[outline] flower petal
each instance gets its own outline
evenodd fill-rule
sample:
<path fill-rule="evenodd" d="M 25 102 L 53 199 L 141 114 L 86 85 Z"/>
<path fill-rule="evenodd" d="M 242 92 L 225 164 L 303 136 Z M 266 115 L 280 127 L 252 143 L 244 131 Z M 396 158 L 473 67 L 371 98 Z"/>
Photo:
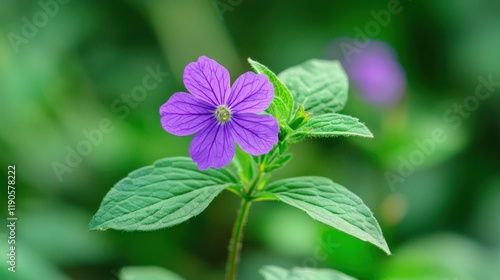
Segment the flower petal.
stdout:
<path fill-rule="evenodd" d="M 214 120 L 206 127 L 200 131 L 194 136 L 189 149 L 189 153 L 194 162 L 196 162 L 200 170 L 204 170 L 210 167 L 220 168 L 231 162 L 235 152 L 235 145 L 227 124 L 221 124 Z"/>
<path fill-rule="evenodd" d="M 231 129 L 231 133 L 238 145 L 246 152 L 253 155 L 260 155 L 268 153 L 278 141 L 279 127 L 277 121 L 272 116 L 266 115 L 260 115 L 249 113 L 244 113 L 242 114 L 237 114 L 233 115 L 232 120 L 228 124 Z"/>
<path fill-rule="evenodd" d="M 206 101 L 216 106 L 224 104 L 229 96 L 230 90 L 230 75 L 226 68 L 222 66 L 215 61 L 205 56 L 201 56 L 198 61 L 189 63 L 185 68 L 183 76 L 183 80 L 184 84 L 190 93 L 197 97 Z"/>
<path fill-rule="evenodd" d="M 274 97 L 274 87 L 265 75 L 261 74 L 256 74 L 252 72 L 246 72 L 239 77 L 234 83 L 232 87 L 228 102 L 228 105 L 233 112 L 250 113 L 258 113 L 268 108 Z"/>
<path fill-rule="evenodd" d="M 179 92 L 172 95 L 168 101 L 160 107 L 161 123 L 164 129 L 170 133 L 179 136 L 189 135 L 197 132 L 201 129 L 209 124 L 211 120 L 215 121 L 214 115 L 215 108 L 210 104 L 189 94 Z"/>

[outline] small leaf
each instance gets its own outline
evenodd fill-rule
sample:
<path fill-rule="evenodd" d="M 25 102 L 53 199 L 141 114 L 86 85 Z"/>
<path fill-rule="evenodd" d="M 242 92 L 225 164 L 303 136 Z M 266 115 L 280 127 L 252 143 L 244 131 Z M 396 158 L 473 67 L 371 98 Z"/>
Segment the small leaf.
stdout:
<path fill-rule="evenodd" d="M 341 272 L 331 269 L 324 269 L 306 268 L 295 267 L 289 270 L 276 266 L 266 266 L 260 269 L 261 275 L 263 275 L 265 280 L 356 280 L 356 279 Z"/>
<path fill-rule="evenodd" d="M 280 124 L 288 124 L 291 118 L 293 109 L 293 98 L 290 92 L 287 88 L 278 78 L 274 73 L 265 66 L 254 60 L 248 58 L 248 62 L 257 73 L 261 74 L 265 74 L 274 87 L 274 98 L 272 102 L 269 107 L 268 111 L 277 119 Z"/>
<path fill-rule="evenodd" d="M 295 130 L 299 128 L 308 122 L 311 118 L 311 114 L 310 114 L 304 110 L 303 105 L 300 105 L 297 111 L 296 112 L 294 119 L 292 120 L 290 124 L 290 128 L 293 130 Z"/>
<path fill-rule="evenodd" d="M 316 137 L 352 136 L 359 136 L 372 138 L 373 136 L 369 129 L 356 118 L 346 115 L 331 113 L 313 116 L 306 124 L 294 132 L 294 134 Z"/>
<path fill-rule="evenodd" d="M 152 266 L 143 266 L 145 267 L 138 266 L 133 267 L 124 267 L 120 270 L 119 277 L 120 280 L 137 280 L 141 279 L 154 280 L 183 280 L 183 278 L 172 272 L 166 269 L 160 267 Z"/>
<path fill-rule="evenodd" d="M 348 83 L 348 79 L 341 65 L 338 61 L 333 61 L 313 59 L 299 65 L 287 69 L 278 75 L 279 79 L 283 82 L 290 91 L 295 101 L 295 106 L 303 105 L 306 111 L 318 115 L 326 113 L 334 113 L 343 109 L 347 101 Z"/>
<path fill-rule="evenodd" d="M 280 155 L 267 166 L 265 171 L 268 172 L 270 172 L 277 169 L 282 167 L 283 166 L 292 158 L 292 154 L 287 153 L 285 154 Z"/>
<path fill-rule="evenodd" d="M 110 228 L 118 230 L 133 231 L 144 231 L 155 230 L 179 224 L 201 213 L 218 194 L 226 188 L 237 185 L 237 181 L 231 173 L 224 169 L 211 169 L 201 172 L 189 157 L 177 157 L 163 159 L 156 162 L 151 166 L 147 166 L 130 173 L 128 177 L 121 180 L 110 190 L 103 200 L 99 209 L 89 224 L 89 230 L 106 230 Z"/>
<path fill-rule="evenodd" d="M 236 148 L 235 156 L 233 160 L 238 170 L 238 173 L 243 183 L 249 183 L 253 177 L 256 171 L 255 170 L 254 160 L 252 156 L 245 152 L 238 146 Z"/>
<path fill-rule="evenodd" d="M 276 118 L 280 127 L 286 127 L 289 119 L 288 109 L 287 106 L 282 99 L 276 96 L 275 96 L 272 102 L 266 111 L 267 112 L 271 115 Z"/>
<path fill-rule="evenodd" d="M 287 179 L 274 182 L 264 189 L 263 193 L 273 195 L 279 200 L 304 211 L 314 219 L 364 241 L 370 242 L 383 250 L 388 254 L 391 253 L 381 231 L 380 227 L 370 210 L 363 202 L 360 198 L 348 190 L 344 187 L 333 182 L 327 178 L 310 176 Z"/>

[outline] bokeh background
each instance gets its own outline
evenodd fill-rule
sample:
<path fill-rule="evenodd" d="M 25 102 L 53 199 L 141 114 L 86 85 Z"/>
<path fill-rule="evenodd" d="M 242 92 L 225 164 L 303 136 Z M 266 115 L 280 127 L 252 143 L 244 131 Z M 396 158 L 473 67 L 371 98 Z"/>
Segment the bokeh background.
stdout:
<path fill-rule="evenodd" d="M 257 203 L 252 209 L 246 231 L 239 279 L 261 279 L 257 270 L 264 265 L 331 267 L 362 279 L 499 279 L 500 251 L 500 3 L 494 0 L 426 1 L 265 1 L 261 0 L 107 1 L 48 0 L 30 1 L 1 0 L 0 5 L 0 141 L 2 191 L 0 196 L 2 221 L 7 215 L 7 164 L 17 165 L 17 273 L 6 271 L 7 228 L 0 225 L 1 279 L 116 279 L 120 267 L 151 265 L 162 266 L 188 279 L 222 279 L 231 229 L 238 203 L 237 197 L 224 191 L 200 216 L 172 228 L 151 232 L 88 232 L 87 225 L 107 191 L 129 172 L 166 156 L 187 156 L 190 137 L 172 137 L 160 127 L 158 109 L 175 91 L 185 91 L 181 78 L 184 66 L 205 54 L 228 68 L 233 79 L 250 68 L 245 59 L 249 56 L 278 72 L 311 58 L 340 59 L 350 78 L 350 99 L 343 113 L 358 117 L 374 132 L 375 139 L 336 138 L 307 140 L 292 147 L 294 159 L 273 178 L 306 175 L 328 176 L 360 196 L 373 211 L 394 254 L 389 257 L 375 247 L 315 222 L 304 213 L 275 202 Z M 88 135 L 95 141 L 89 146 Z"/>

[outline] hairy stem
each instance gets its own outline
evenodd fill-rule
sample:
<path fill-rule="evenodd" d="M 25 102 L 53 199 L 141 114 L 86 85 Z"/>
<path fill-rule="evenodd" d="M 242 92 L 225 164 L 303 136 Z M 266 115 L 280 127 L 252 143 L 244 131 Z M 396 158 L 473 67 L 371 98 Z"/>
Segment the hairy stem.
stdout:
<path fill-rule="evenodd" d="M 239 261 L 242 245 L 241 240 L 242 242 L 243 233 L 244 229 L 247 219 L 251 202 L 245 198 L 243 199 L 238 212 L 238 216 L 236 221 L 234 225 L 229 248 L 229 252 L 226 270 L 226 280 L 232 280 L 236 279 L 237 266 Z"/>
<path fill-rule="evenodd" d="M 244 190 L 245 193 L 242 199 L 237 218 L 234 225 L 229 247 L 229 253 L 227 262 L 226 273 L 226 280 L 232 280 L 236 279 L 237 266 L 239 261 L 242 245 L 242 241 L 244 228 L 246 223 L 249 211 L 252 201 L 254 197 L 253 194 L 257 187 L 260 183 L 265 175 L 263 163 L 259 162 L 257 165 L 257 173 L 249 185 Z"/>
<path fill-rule="evenodd" d="M 246 192 L 246 200 L 251 200 L 253 197 L 253 193 L 261 181 L 263 177 L 263 165 L 259 163 L 258 165 L 257 163 L 257 173 L 255 177 L 252 181 L 249 187 L 245 190 Z"/>

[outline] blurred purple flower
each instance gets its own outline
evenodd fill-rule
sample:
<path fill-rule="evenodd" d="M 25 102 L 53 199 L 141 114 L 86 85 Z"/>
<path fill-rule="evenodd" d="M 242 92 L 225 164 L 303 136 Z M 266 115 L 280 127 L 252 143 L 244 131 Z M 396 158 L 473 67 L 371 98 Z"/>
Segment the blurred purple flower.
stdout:
<path fill-rule="evenodd" d="M 359 44 L 356 40 L 349 38 L 338 38 L 332 42 L 328 50 L 327 57 L 340 60 L 348 75 L 363 96 L 361 97 L 370 103 L 379 106 L 392 106 L 400 100 L 406 88 L 406 78 L 404 70 L 398 61 L 397 56 L 392 47 L 382 41 L 372 40 L 366 45 L 356 46 Z"/>
<path fill-rule="evenodd" d="M 201 170 L 211 167 L 220 168 L 228 164 L 233 158 L 235 151 L 235 142 L 246 152 L 253 155 L 261 155 L 269 152 L 278 141 L 279 128 L 276 120 L 272 116 L 256 114 L 267 109 L 274 96 L 274 88 L 265 75 L 248 72 L 243 74 L 236 80 L 231 89 L 229 72 L 222 66 L 212 59 L 202 56 L 195 62 L 189 63 L 184 70 L 183 79 L 184 85 L 191 94 L 182 92 L 175 93 L 167 102 L 160 107 L 161 123 L 165 131 L 178 136 L 195 135 L 190 145 L 189 154 Z"/>

